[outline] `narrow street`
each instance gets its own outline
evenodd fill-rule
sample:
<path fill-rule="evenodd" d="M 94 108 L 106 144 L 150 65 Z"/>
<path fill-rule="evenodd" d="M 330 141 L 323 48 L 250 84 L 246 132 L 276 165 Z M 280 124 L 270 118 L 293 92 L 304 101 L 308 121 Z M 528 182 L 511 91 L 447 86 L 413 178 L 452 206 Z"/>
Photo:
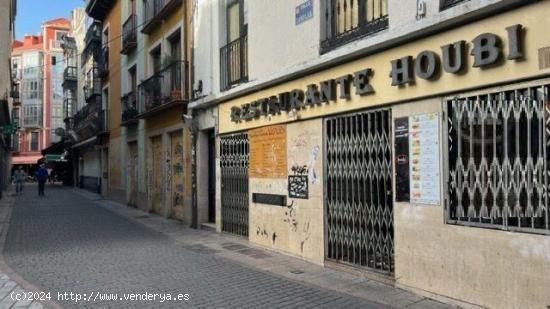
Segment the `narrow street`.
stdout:
<path fill-rule="evenodd" d="M 68 300 L 59 302 L 64 308 L 107 307 L 117 308 L 130 307 L 178 307 L 201 308 L 205 307 L 244 308 L 258 307 L 269 308 L 289 307 L 312 308 L 378 308 L 382 306 L 339 293 L 300 284 L 256 270 L 212 254 L 201 254 L 186 248 L 169 237 L 103 208 L 94 201 L 86 198 L 72 190 L 58 186 L 46 186 L 46 198 L 38 198 L 35 185 L 27 185 L 22 196 L 16 197 L 12 212 L 11 220 L 3 254 L 6 262 L 15 272 L 42 291 L 51 292 L 53 302 L 57 299 L 57 292 L 96 293 L 154 293 L 190 294 L 188 302 L 132 301 L 74 301 Z"/>

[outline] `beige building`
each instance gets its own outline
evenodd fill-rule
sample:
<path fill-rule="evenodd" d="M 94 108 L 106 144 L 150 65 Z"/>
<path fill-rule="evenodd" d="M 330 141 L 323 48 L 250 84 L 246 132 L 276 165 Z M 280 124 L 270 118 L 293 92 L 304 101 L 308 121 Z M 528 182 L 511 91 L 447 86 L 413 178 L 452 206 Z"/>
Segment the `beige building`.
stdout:
<path fill-rule="evenodd" d="M 276 4 L 251 1 L 198 1 L 194 18 L 195 50 L 213 50 L 195 55 L 194 91 L 201 94 L 190 104 L 197 128 L 197 210 L 200 223 L 212 221 L 217 230 L 246 237 L 253 243 L 330 267 L 352 270 L 416 292 L 460 304 L 499 308 L 545 308 L 550 302 L 550 214 L 548 210 L 548 92 L 550 88 L 550 40 L 545 32 L 550 1 L 419 1 L 418 8 L 398 1 L 362 1 L 347 11 L 335 10 L 335 1 L 281 1 Z M 272 12 L 269 17 L 259 12 Z"/>

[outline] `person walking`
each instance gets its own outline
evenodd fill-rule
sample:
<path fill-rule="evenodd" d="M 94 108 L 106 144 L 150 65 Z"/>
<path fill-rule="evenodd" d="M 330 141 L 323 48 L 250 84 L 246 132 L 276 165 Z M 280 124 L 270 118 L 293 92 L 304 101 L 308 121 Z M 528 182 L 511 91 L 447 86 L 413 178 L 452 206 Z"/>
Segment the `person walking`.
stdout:
<path fill-rule="evenodd" d="M 23 189 L 23 185 L 25 181 L 27 176 L 25 172 L 23 170 L 22 166 L 19 166 L 17 170 L 15 171 L 13 176 L 14 182 L 16 186 L 16 194 L 18 195 L 22 194 Z"/>
<path fill-rule="evenodd" d="M 44 196 L 44 192 L 45 184 L 48 178 L 48 171 L 45 166 L 45 164 L 41 164 L 39 168 L 37 170 L 35 174 L 36 180 L 37 178 L 38 184 L 39 196 Z"/>

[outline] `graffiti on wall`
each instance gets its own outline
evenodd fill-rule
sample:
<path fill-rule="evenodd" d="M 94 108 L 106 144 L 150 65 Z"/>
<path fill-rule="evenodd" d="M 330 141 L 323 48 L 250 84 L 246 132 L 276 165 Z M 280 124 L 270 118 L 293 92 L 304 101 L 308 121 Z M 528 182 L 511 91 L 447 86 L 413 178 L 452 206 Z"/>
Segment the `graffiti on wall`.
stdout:
<path fill-rule="evenodd" d="M 289 198 L 309 199 L 308 180 L 309 169 L 307 165 L 295 165 L 291 167 L 292 175 L 288 175 L 288 188 Z"/>

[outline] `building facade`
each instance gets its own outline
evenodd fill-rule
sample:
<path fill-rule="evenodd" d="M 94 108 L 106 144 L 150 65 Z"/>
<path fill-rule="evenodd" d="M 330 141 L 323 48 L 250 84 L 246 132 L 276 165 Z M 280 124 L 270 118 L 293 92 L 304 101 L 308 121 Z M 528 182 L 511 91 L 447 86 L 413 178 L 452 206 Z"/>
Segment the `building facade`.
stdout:
<path fill-rule="evenodd" d="M 330 267 L 358 270 L 366 275 L 424 294 L 492 308 L 542 307 L 550 303 L 549 282 L 550 222 L 547 191 L 547 132 L 550 41 L 545 34 L 545 13 L 550 9 L 548 1 L 351 1 L 196 1 L 193 10 L 193 102 L 189 105 L 197 130 L 196 157 L 197 213 L 199 223 L 215 221 L 216 230 L 246 237 L 253 243 Z"/>
<path fill-rule="evenodd" d="M 16 0 L 2 0 L 0 3 L 0 19 L 2 22 L 0 26 L 0 41 L 5 43 L 0 48 L 0 127 L 2 127 L 2 132 L 0 132 L 0 198 L 2 195 L 2 191 L 6 189 L 11 177 L 11 149 L 13 145 L 13 134 L 16 127 L 15 120 L 12 118 L 13 102 L 18 97 L 19 93 L 14 89 L 12 84 L 11 51 L 11 44 L 14 39 L 14 23 L 17 10 Z"/>

